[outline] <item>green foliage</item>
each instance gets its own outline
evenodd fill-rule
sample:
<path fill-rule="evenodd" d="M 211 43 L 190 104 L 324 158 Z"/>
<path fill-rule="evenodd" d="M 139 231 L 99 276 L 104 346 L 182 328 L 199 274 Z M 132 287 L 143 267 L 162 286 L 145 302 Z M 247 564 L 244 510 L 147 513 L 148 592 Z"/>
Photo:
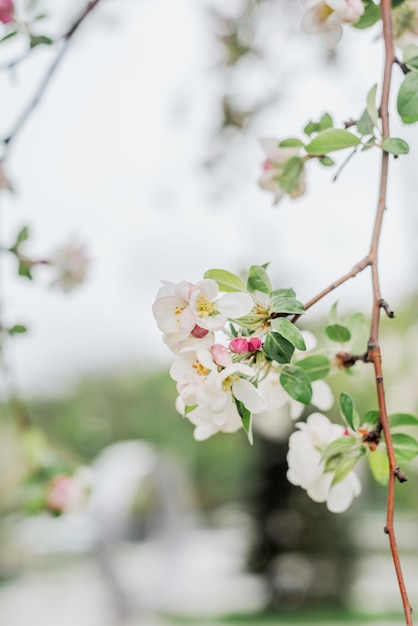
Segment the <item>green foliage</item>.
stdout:
<path fill-rule="evenodd" d="M 340 394 L 340 406 L 342 415 L 350 428 L 355 431 L 360 427 L 361 422 L 358 414 L 354 407 L 354 403 L 350 395 L 344 392 Z"/>
<path fill-rule="evenodd" d="M 243 281 L 239 277 L 232 273 L 228 271 L 221 269 L 212 269 L 205 272 L 204 278 L 208 279 L 212 279 L 216 281 L 220 290 L 224 292 L 234 292 L 245 291 L 245 287 Z"/>
<path fill-rule="evenodd" d="M 300 183 L 300 179 L 304 168 L 304 160 L 301 158 L 296 156 L 289 159 L 286 163 L 282 173 L 281 174 L 278 179 L 280 186 L 286 193 L 290 193 L 299 187 Z"/>
<path fill-rule="evenodd" d="M 360 18 L 353 26 L 359 29 L 364 29 L 368 28 L 372 26 L 378 22 L 381 16 L 380 11 L 380 6 L 375 4 L 372 0 L 363 0 L 365 7 L 365 12 Z"/>
<path fill-rule="evenodd" d="M 239 414 L 241 418 L 244 431 L 247 433 L 248 439 L 250 444 L 253 445 L 252 422 L 252 417 L 251 413 L 245 406 L 241 401 L 234 397 L 235 403 Z"/>
<path fill-rule="evenodd" d="M 286 339 L 296 348 L 303 351 L 306 350 L 305 342 L 302 334 L 297 327 L 293 324 L 287 319 L 282 317 L 271 320 L 271 324 L 272 328 Z"/>
<path fill-rule="evenodd" d="M 271 310 L 276 313 L 285 314 L 302 314 L 304 311 L 304 305 L 296 299 L 295 292 L 291 289 L 279 289 L 271 292 Z"/>
<path fill-rule="evenodd" d="M 247 289 L 251 292 L 256 291 L 260 291 L 268 294 L 272 291 L 272 287 L 271 282 L 266 270 L 268 264 L 261 265 L 263 266 L 253 265 L 250 267 L 249 274 L 247 281 Z"/>
<path fill-rule="evenodd" d="M 402 139 L 398 138 L 392 138 L 384 137 L 382 141 L 382 149 L 386 152 L 396 155 L 396 156 L 409 153 L 409 147 L 406 141 Z"/>
<path fill-rule="evenodd" d="M 280 364 L 285 364 L 290 362 L 294 352 L 294 346 L 280 334 L 275 332 L 268 332 L 264 344 L 264 349 L 267 357 L 272 360 Z"/>
<path fill-rule="evenodd" d="M 306 151 L 310 154 L 316 156 L 324 155 L 335 151 L 358 146 L 361 142 L 360 138 L 352 134 L 347 130 L 330 128 L 322 131 L 305 146 Z"/>
<path fill-rule="evenodd" d="M 298 367 L 303 369 L 306 374 L 311 382 L 316 380 L 325 378 L 329 374 L 331 365 L 329 359 L 323 355 L 311 355 L 297 361 Z"/>
<path fill-rule="evenodd" d="M 326 334 L 328 338 L 335 342 L 342 343 L 348 342 L 351 338 L 351 334 L 349 329 L 339 324 L 334 324 L 332 325 L 328 325 L 325 329 Z"/>
<path fill-rule="evenodd" d="M 410 124 L 418 121 L 418 72 L 412 71 L 406 75 L 401 84 L 397 99 L 397 109 L 402 121 L 406 124 Z"/>
<path fill-rule="evenodd" d="M 282 386 L 292 398 L 306 405 L 310 404 L 312 397 L 312 390 L 311 383 L 309 378 L 302 368 L 294 365 L 284 365 L 280 374 L 280 382 Z"/>

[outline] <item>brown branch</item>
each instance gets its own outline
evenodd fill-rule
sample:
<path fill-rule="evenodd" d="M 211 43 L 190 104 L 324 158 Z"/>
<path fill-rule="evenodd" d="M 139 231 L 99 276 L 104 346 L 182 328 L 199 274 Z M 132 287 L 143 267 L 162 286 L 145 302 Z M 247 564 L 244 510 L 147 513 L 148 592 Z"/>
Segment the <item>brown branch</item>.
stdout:
<path fill-rule="evenodd" d="M 378 265 L 378 251 L 383 219 L 386 208 L 389 154 L 382 150 L 379 196 L 369 255 L 372 274 L 373 299 L 368 359 L 374 366 L 380 421 L 384 434 L 390 470 L 387 498 L 387 510 L 385 531 L 388 535 L 392 557 L 400 591 L 407 626 L 412 626 L 412 612 L 405 585 L 394 530 L 395 477 L 403 480 L 407 479 L 397 466 L 390 429 L 385 398 L 381 351 L 379 344 L 379 333 L 380 311 L 383 307 L 388 314 L 393 313 L 382 298 L 380 289 Z M 391 0 L 381 0 L 381 15 L 383 23 L 383 33 L 385 53 L 382 93 L 379 111 L 382 123 L 382 132 L 383 136 L 389 137 L 389 113 L 388 108 L 392 70 L 395 59 L 393 44 L 391 9 Z"/>
<path fill-rule="evenodd" d="M 306 311 L 335 289 L 351 278 L 353 278 L 371 264 L 368 256 L 360 262 L 354 266 L 352 270 L 344 275 L 327 287 L 320 292 L 310 300 L 304 304 L 304 310 Z M 294 323 L 301 317 L 301 313 L 293 317 L 291 321 Z"/>
<path fill-rule="evenodd" d="M 74 35 L 83 22 L 95 7 L 99 4 L 100 0 L 91 0 L 86 6 L 79 16 L 62 38 L 63 44 L 45 73 L 32 98 L 17 119 L 10 133 L 2 140 L 4 145 L 9 149 L 11 144 L 25 124 L 28 118 L 38 105 L 44 94 L 56 70 L 61 62 L 67 51 Z"/>

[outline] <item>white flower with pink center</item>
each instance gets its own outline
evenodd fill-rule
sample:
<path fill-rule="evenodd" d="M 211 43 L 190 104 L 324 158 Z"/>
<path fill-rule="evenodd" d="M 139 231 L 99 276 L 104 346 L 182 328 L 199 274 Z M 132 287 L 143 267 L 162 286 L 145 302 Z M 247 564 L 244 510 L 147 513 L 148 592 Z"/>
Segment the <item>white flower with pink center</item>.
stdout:
<path fill-rule="evenodd" d="M 287 192 L 281 186 L 279 180 L 284 171 L 285 167 L 289 160 L 300 155 L 300 147 L 279 147 L 280 140 L 272 138 L 262 138 L 259 142 L 266 156 L 262 166 L 263 172 L 259 180 L 259 186 L 263 189 L 274 193 L 274 204 L 277 204 Z M 302 170 L 297 184 L 289 193 L 290 197 L 296 198 L 302 195 L 305 191 L 305 183 L 304 170 Z"/>
<path fill-rule="evenodd" d="M 332 48 L 336 46 L 342 38 L 343 32 L 343 24 L 355 24 L 363 14 L 365 9 L 363 2 L 360 0 L 305 0 L 303 1 L 305 11 L 301 23 L 301 30 L 308 34 L 321 35 L 324 42 L 327 47 Z"/>
<path fill-rule="evenodd" d="M 288 465 L 287 478 L 293 484 L 301 487 L 306 490 L 309 497 L 317 502 L 326 502 L 328 509 L 332 512 L 338 513 L 346 510 L 351 504 L 354 497 L 359 495 L 361 491 L 361 485 L 356 473 L 352 470 L 339 482 L 332 484 L 334 479 L 334 472 L 326 470 L 322 454 L 327 445 L 346 434 L 343 426 L 331 423 L 327 417 L 319 413 L 313 413 L 308 418 L 306 423 L 300 422 L 295 425 L 300 429 L 289 437 L 289 450 L 287 456 Z"/>

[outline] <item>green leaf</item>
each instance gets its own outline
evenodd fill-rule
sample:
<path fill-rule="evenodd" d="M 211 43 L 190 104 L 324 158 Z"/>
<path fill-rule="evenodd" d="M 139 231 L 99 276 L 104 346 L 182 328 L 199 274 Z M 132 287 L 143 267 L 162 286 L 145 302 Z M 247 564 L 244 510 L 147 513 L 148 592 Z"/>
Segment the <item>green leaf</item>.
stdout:
<path fill-rule="evenodd" d="M 406 462 L 413 460 L 418 454 L 418 441 L 414 438 L 412 436 L 401 433 L 397 433 L 392 435 L 392 440 L 397 462 L 399 463 Z"/>
<path fill-rule="evenodd" d="M 304 132 L 309 136 L 311 136 L 313 133 L 318 131 L 318 124 L 312 121 L 309 121 L 304 128 Z"/>
<path fill-rule="evenodd" d="M 334 440 L 329 444 L 325 448 L 322 453 L 322 459 L 327 460 L 342 454 L 346 455 L 349 452 L 357 445 L 357 440 L 355 436 L 349 435 L 345 435 Z"/>
<path fill-rule="evenodd" d="M 319 158 L 319 162 L 324 166 L 333 166 L 335 163 L 335 161 L 329 157 L 327 156 L 322 156 Z"/>
<path fill-rule="evenodd" d="M 389 418 L 389 423 L 391 428 L 402 426 L 418 426 L 418 418 L 414 415 L 403 413 L 396 413 L 389 415 L 388 420 Z"/>
<path fill-rule="evenodd" d="M 211 269 L 206 271 L 203 278 L 215 280 L 221 292 L 236 292 L 245 291 L 245 286 L 243 282 L 239 277 L 232 273 L 228 271 L 221 269 Z"/>
<path fill-rule="evenodd" d="M 376 481 L 383 485 L 387 485 L 389 476 L 389 464 L 387 455 L 386 451 L 385 451 L 380 448 L 378 446 L 375 450 L 370 452 L 368 456 L 368 460 L 371 471 Z"/>
<path fill-rule="evenodd" d="M 359 133 L 363 136 L 372 135 L 374 132 L 374 125 L 372 120 L 367 110 L 365 109 L 356 124 L 357 129 Z"/>
<path fill-rule="evenodd" d="M 184 416 L 186 416 L 190 413 L 195 409 L 196 409 L 198 405 L 186 405 L 184 408 Z"/>
<path fill-rule="evenodd" d="M 49 37 L 42 35 L 32 35 L 34 34 L 30 35 L 30 48 L 33 48 L 39 45 L 51 45 L 55 42 Z"/>
<path fill-rule="evenodd" d="M 371 426 L 376 426 L 379 422 L 379 420 L 380 414 L 378 410 L 370 410 L 364 415 L 363 422 L 364 424 L 368 424 Z"/>
<path fill-rule="evenodd" d="M 10 252 L 17 253 L 19 248 L 20 244 L 29 239 L 29 231 L 28 227 L 24 226 L 26 227 L 21 228 L 16 237 L 15 243 L 9 249 Z"/>
<path fill-rule="evenodd" d="M 385 152 L 390 153 L 395 155 L 408 154 L 409 152 L 409 146 L 405 140 L 398 138 L 392 138 L 384 137 L 382 141 L 382 148 Z"/>
<path fill-rule="evenodd" d="M 249 274 L 247 282 L 247 289 L 251 292 L 256 291 L 260 291 L 268 294 L 272 291 L 272 287 L 270 279 L 267 273 L 266 268 L 268 264 L 262 265 L 264 266 L 253 265 L 250 267 Z"/>
<path fill-rule="evenodd" d="M 271 296 L 274 297 L 287 297 L 293 298 L 297 297 L 295 291 L 291 288 L 280 288 L 282 289 L 277 289 L 271 292 Z"/>
<path fill-rule="evenodd" d="M 348 328 L 339 324 L 333 324 L 335 325 L 330 325 L 325 328 L 325 331 L 328 338 L 335 342 L 344 343 L 350 340 L 351 334 Z"/>
<path fill-rule="evenodd" d="M 368 322 L 363 314 L 359 312 L 350 315 L 346 318 L 345 323 L 346 327 L 351 331 L 351 341 L 350 346 L 351 352 L 358 354 L 366 351 L 369 337 L 369 331 L 370 331 Z"/>
<path fill-rule="evenodd" d="M 273 330 L 277 332 L 285 338 L 296 348 L 300 350 L 306 350 L 305 342 L 302 334 L 296 326 L 286 318 L 276 318 L 271 320 L 271 325 Z"/>
<path fill-rule="evenodd" d="M 393 8 L 394 8 L 400 5 L 404 2 L 406 1 L 404 0 L 392 0 L 392 4 L 391 2 Z"/>
<path fill-rule="evenodd" d="M 329 317 L 330 325 L 337 324 L 339 320 L 338 311 L 338 301 L 336 301 L 332 306 L 330 310 Z"/>
<path fill-rule="evenodd" d="M 22 334 L 27 332 L 27 327 L 23 325 L 19 324 L 13 326 L 8 329 L 8 333 L 9 335 Z"/>
<path fill-rule="evenodd" d="M 21 260 L 19 261 L 18 270 L 18 274 L 31 280 L 33 279 L 31 272 L 31 267 L 25 260 Z"/>
<path fill-rule="evenodd" d="M 15 30 L 8 33 L 0 39 L 0 43 L 1 43 L 17 35 L 18 33 L 19 32 Z"/>
<path fill-rule="evenodd" d="M 272 311 L 276 313 L 296 314 L 300 314 L 304 313 L 304 305 L 293 297 L 291 296 L 283 296 L 276 294 L 278 293 L 272 292 L 271 297 L 270 306 Z"/>
<path fill-rule="evenodd" d="M 397 99 L 397 109 L 402 121 L 406 124 L 411 124 L 418 120 L 418 72 L 410 72 L 405 77 L 400 87 Z"/>
<path fill-rule="evenodd" d="M 325 378 L 329 374 L 330 368 L 330 362 L 328 358 L 322 355 L 312 355 L 297 361 L 297 365 L 306 373 L 311 382 L 313 381 Z"/>
<path fill-rule="evenodd" d="M 359 138 L 348 131 L 343 129 L 328 128 L 320 133 L 305 146 L 306 151 L 310 154 L 317 156 L 325 155 L 330 152 L 341 150 L 346 148 L 358 146 L 361 142 Z"/>
<path fill-rule="evenodd" d="M 414 70 L 418 70 L 418 46 L 412 44 L 407 46 L 403 50 L 403 62 L 409 69 Z"/>
<path fill-rule="evenodd" d="M 279 143 L 279 147 L 300 147 L 304 146 L 304 144 L 300 139 L 294 138 L 289 138 L 284 140 Z"/>
<path fill-rule="evenodd" d="M 312 398 L 312 387 L 309 378 L 303 370 L 297 366 L 289 365 L 285 365 L 282 369 L 280 376 L 280 382 L 282 386 L 292 398 L 308 406 Z"/>
<path fill-rule="evenodd" d="M 241 401 L 235 398 L 235 404 L 236 402 L 237 409 L 242 421 L 243 428 L 247 435 L 250 444 L 253 445 L 252 421 L 252 417 L 251 413 L 245 406 Z"/>
<path fill-rule="evenodd" d="M 370 90 L 367 95 L 366 102 L 366 109 L 371 119 L 373 124 L 377 127 L 379 114 L 376 106 L 376 102 L 377 84 L 375 84 Z"/>
<path fill-rule="evenodd" d="M 355 28 L 362 29 L 368 28 L 372 26 L 380 19 L 381 15 L 380 11 L 380 7 L 371 0 L 363 0 L 365 4 L 365 11 L 358 21 L 353 25 Z"/>
<path fill-rule="evenodd" d="M 340 404 L 341 412 L 347 423 L 350 428 L 356 432 L 360 425 L 360 420 L 359 416 L 355 410 L 353 401 L 349 394 L 342 392 L 340 395 Z"/>
<path fill-rule="evenodd" d="M 264 344 L 265 353 L 268 358 L 281 364 L 289 363 L 294 353 L 294 346 L 286 339 L 279 334 L 274 332 L 268 332 Z"/>
<path fill-rule="evenodd" d="M 323 114 L 319 121 L 318 126 L 318 131 L 322 131 L 333 127 L 333 121 L 331 115 L 328 113 L 324 113 L 326 114 Z"/>
<path fill-rule="evenodd" d="M 353 469 L 358 459 L 359 458 L 353 457 L 346 457 L 341 459 L 334 471 L 334 477 L 332 483 L 334 485 L 342 481 Z"/>
<path fill-rule="evenodd" d="M 286 193 L 290 193 L 294 190 L 298 188 L 300 184 L 300 180 L 304 167 L 304 160 L 299 157 L 292 157 L 287 161 L 281 174 L 278 178 L 279 185 Z"/>

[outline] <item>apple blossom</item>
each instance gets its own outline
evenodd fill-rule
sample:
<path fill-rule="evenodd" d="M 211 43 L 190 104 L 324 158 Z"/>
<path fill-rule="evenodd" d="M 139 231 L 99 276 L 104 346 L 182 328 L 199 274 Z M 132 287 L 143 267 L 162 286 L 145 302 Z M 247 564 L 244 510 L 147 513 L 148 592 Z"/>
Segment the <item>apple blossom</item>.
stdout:
<path fill-rule="evenodd" d="M 232 352 L 238 354 L 242 354 L 253 353 L 260 349 L 262 342 L 259 337 L 243 338 L 245 337 L 237 337 L 230 341 L 229 348 Z"/>
<path fill-rule="evenodd" d="M 303 164 L 300 159 L 301 170 L 300 173 L 296 178 L 293 186 L 289 191 L 284 187 L 281 178 L 285 171 L 287 165 L 291 159 L 298 158 L 300 154 L 300 147 L 279 147 L 280 140 L 272 138 L 262 138 L 259 142 L 267 158 L 263 161 L 263 173 L 259 181 L 260 187 L 274 194 L 274 204 L 278 203 L 287 192 L 291 198 L 296 198 L 304 194 L 305 190 L 305 181 Z"/>
<path fill-rule="evenodd" d="M 0 22 L 6 24 L 14 21 L 14 5 L 13 0 L 0 0 Z"/>
<path fill-rule="evenodd" d="M 94 480 L 93 474 L 91 468 L 85 467 L 79 467 L 72 475 L 68 474 L 60 474 L 53 477 L 49 483 L 46 501 L 46 505 L 49 510 L 56 513 L 72 513 L 79 512 L 86 509 Z"/>
<path fill-rule="evenodd" d="M 307 491 L 308 496 L 317 502 L 326 502 L 329 510 L 336 513 L 345 511 L 350 505 L 354 497 L 360 494 L 361 486 L 357 476 L 352 470 L 340 481 L 333 484 L 335 473 L 326 469 L 322 454 L 328 444 L 344 435 L 346 431 L 343 426 L 331 423 L 327 417 L 319 413 L 313 413 L 308 418 L 306 423 L 300 422 L 295 425 L 300 429 L 289 437 L 289 450 L 287 456 L 288 465 L 287 478 L 293 484 L 301 487 Z"/>
<path fill-rule="evenodd" d="M 84 281 L 87 273 L 89 262 L 84 246 L 70 243 L 56 250 L 50 260 L 50 264 L 56 267 L 57 273 L 56 278 L 51 282 L 51 286 L 60 288 L 65 292 L 69 292 Z"/>
<path fill-rule="evenodd" d="M 301 30 L 308 34 L 321 35 L 324 42 L 327 47 L 332 48 L 336 46 L 342 38 L 343 32 L 342 24 L 355 24 L 364 13 L 364 3 L 360 0 L 305 0 L 303 2 L 305 11 L 301 21 Z"/>
<path fill-rule="evenodd" d="M 157 294 L 156 299 L 152 307 L 153 314 L 159 328 L 164 333 L 163 340 L 175 354 L 179 354 L 182 349 L 190 344 L 189 339 L 193 337 L 199 339 L 204 338 L 209 332 L 222 329 L 229 319 L 239 318 L 250 312 L 253 307 L 253 298 L 247 293 L 242 292 L 226 293 L 219 298 L 219 287 L 213 279 L 203 279 L 194 284 L 184 281 L 177 284 L 165 281 Z"/>

